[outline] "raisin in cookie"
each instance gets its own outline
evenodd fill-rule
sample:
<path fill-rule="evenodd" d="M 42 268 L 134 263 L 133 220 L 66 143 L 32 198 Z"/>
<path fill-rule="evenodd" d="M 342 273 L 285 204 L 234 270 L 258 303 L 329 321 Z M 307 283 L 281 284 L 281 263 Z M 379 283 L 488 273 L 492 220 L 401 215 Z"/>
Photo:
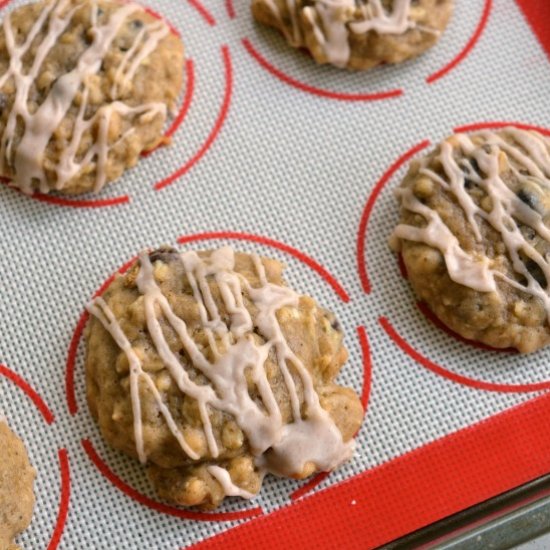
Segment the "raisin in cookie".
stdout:
<path fill-rule="evenodd" d="M 228 247 L 209 252 L 179 252 L 166 248 L 142 254 L 127 275 L 117 277 L 104 294 L 88 306 L 92 316 L 86 331 L 86 376 L 88 404 L 108 444 L 148 464 L 148 473 L 159 495 L 173 503 L 210 509 L 219 505 L 225 496 L 251 497 L 259 492 L 265 473 L 302 479 L 317 471 L 331 471 L 353 455 L 353 438 L 363 417 L 362 405 L 353 390 L 336 385 L 334 379 L 348 357 L 338 323 L 332 314 L 320 308 L 311 297 L 300 295 L 284 284 L 280 262 L 233 251 Z"/>
<path fill-rule="evenodd" d="M 160 143 L 168 110 L 173 110 L 182 84 L 183 45 L 165 23 L 155 18 L 135 4 L 88 0 L 48 0 L 23 6 L 6 15 L 0 34 L 0 175 L 10 178 L 24 193 L 56 191 L 69 194 L 99 191 L 105 184 L 119 177 L 125 169 L 136 164 L 141 152 Z"/>
<path fill-rule="evenodd" d="M 550 262 L 550 140 L 539 133 L 510 127 L 499 131 L 484 131 L 471 135 L 457 134 L 445 140 L 431 153 L 421 160 L 413 162 L 397 194 L 401 207 L 401 221 L 393 234 L 393 244 L 401 250 L 411 283 L 419 296 L 444 323 L 464 337 L 499 348 L 514 347 L 523 352 L 530 352 L 550 343 Z"/>
<path fill-rule="evenodd" d="M 346 67 L 350 69 L 363 70 L 385 63 L 398 63 L 417 56 L 435 44 L 448 23 L 452 12 L 454 0 L 252 0 L 252 12 L 256 20 L 279 30 L 294 48 L 307 48 L 317 63 L 329 63 L 338 67 Z"/>
<path fill-rule="evenodd" d="M 19 548 L 14 542 L 15 537 L 25 530 L 30 523 L 35 501 L 33 490 L 33 485 L 36 474 L 29 461 L 24 445 L 10 429 L 4 419 L 0 418 L 0 446 L 2 450 L 0 465 L 0 550 L 15 550 Z"/>

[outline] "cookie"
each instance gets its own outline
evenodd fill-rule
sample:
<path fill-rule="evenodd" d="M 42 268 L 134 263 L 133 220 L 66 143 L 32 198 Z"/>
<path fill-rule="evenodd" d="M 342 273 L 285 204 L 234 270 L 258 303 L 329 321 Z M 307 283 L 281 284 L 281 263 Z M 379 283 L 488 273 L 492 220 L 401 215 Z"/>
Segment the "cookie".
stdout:
<path fill-rule="evenodd" d="M 333 382 L 347 358 L 341 329 L 333 314 L 319 307 L 312 298 L 298 294 L 282 282 L 283 267 L 278 261 L 236 252 L 228 247 L 209 252 L 177 251 L 166 248 L 143 254 L 126 275 L 117 277 L 102 296 L 87 306 L 92 316 L 86 330 L 86 377 L 88 405 L 107 443 L 147 464 L 149 476 L 160 497 L 177 504 L 212 510 L 227 496 L 251 497 L 259 492 L 265 473 L 302 479 L 317 471 L 330 471 L 351 458 L 355 446 L 352 438 L 360 426 L 364 411 L 355 392 Z"/>
<path fill-rule="evenodd" d="M 0 446 L 2 450 L 2 458 L 0 462 L 0 550 L 16 550 L 20 548 L 14 543 L 14 539 L 27 528 L 31 521 L 35 500 L 33 489 L 33 485 L 36 474 L 34 468 L 31 466 L 23 443 L 10 429 L 4 419 L 0 418 Z"/>
<path fill-rule="evenodd" d="M 252 12 L 255 19 L 259 22 L 277 29 L 282 33 L 291 46 L 308 50 L 318 64 L 328 63 L 341 68 L 364 70 L 386 63 L 395 64 L 417 56 L 434 45 L 447 25 L 452 12 L 454 0 L 252 0 Z"/>
<path fill-rule="evenodd" d="M 183 45 L 165 23 L 155 18 L 135 4 L 87 0 L 51 0 L 23 6 L 6 15 L 0 37 L 0 175 L 12 179 L 14 185 L 25 193 L 57 191 L 68 195 L 99 191 L 106 183 L 116 179 L 127 169 L 137 163 L 140 153 L 161 143 L 163 127 L 169 110 L 173 110 L 182 85 Z"/>
<path fill-rule="evenodd" d="M 400 250 L 412 285 L 418 295 L 446 325 L 464 337 L 499 348 L 513 347 L 522 352 L 530 352 L 550 343 L 550 259 L 550 140 L 539 133 L 510 127 L 497 131 L 483 131 L 471 135 L 457 134 L 443 141 L 435 150 L 419 161 L 414 161 L 397 193 L 401 208 L 401 220 L 392 237 L 393 246 Z"/>

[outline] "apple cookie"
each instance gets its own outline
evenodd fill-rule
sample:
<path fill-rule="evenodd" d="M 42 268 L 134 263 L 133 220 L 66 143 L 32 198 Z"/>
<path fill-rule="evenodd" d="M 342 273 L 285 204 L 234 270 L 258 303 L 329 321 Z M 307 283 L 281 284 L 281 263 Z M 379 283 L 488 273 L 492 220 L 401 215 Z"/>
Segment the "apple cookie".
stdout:
<path fill-rule="evenodd" d="M 413 162 L 402 184 L 396 193 L 401 207 L 401 221 L 393 233 L 392 245 L 401 252 L 412 285 L 418 295 L 445 324 L 462 336 L 499 348 L 513 347 L 522 352 L 530 352 L 550 343 L 550 140 L 540 133 L 510 127 L 497 131 L 483 131 L 471 135 L 457 134 L 443 141 L 436 149 L 421 160 Z"/>
<path fill-rule="evenodd" d="M 18 546 L 14 543 L 14 539 L 27 528 L 31 521 L 35 501 L 33 486 L 36 473 L 30 462 L 23 442 L 12 432 L 4 419 L 0 416 L 0 446 L 2 450 L 2 458 L 0 462 L 0 550 L 18 550 Z"/>
<path fill-rule="evenodd" d="M 316 62 L 322 64 L 328 63 L 338 67 L 359 70 L 365 70 L 386 63 L 395 64 L 420 55 L 435 44 L 446 27 L 452 12 L 454 0 L 252 0 L 252 14 L 257 21 L 280 31 L 292 47 L 308 49 Z"/>
<path fill-rule="evenodd" d="M 56 191 L 67 194 L 98 192 L 106 183 L 116 179 L 128 168 L 136 164 L 142 151 L 152 148 L 162 142 L 162 133 L 168 111 L 174 109 L 182 84 L 183 45 L 166 24 L 135 4 L 89 0 L 48 0 L 23 6 L 6 15 L 0 33 L 0 175 L 11 179 L 14 185 L 26 193 Z"/>
<path fill-rule="evenodd" d="M 340 386 L 333 381 L 347 359 L 341 328 L 334 315 L 319 307 L 312 298 L 298 294 L 282 282 L 283 265 L 276 261 L 234 251 L 228 247 L 209 252 L 179 251 L 167 248 L 142 253 L 129 272 L 116 278 L 101 297 L 95 299 L 88 308 L 92 315 L 86 330 L 86 376 L 88 405 L 107 443 L 148 465 L 149 476 L 160 497 L 177 504 L 212 510 L 227 496 L 251 497 L 258 493 L 265 473 L 302 479 L 318 471 L 331 471 L 352 457 L 354 446 L 353 437 L 362 422 L 363 410 L 355 391 Z"/>

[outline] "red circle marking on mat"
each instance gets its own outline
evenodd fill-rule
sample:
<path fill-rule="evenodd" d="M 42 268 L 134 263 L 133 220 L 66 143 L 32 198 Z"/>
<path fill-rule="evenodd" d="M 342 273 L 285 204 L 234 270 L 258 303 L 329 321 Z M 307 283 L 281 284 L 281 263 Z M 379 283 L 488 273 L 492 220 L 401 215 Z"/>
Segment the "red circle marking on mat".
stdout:
<path fill-rule="evenodd" d="M 479 349 L 487 351 L 506 353 L 518 353 L 518 350 L 514 348 L 497 348 L 469 339 L 465 338 L 450 328 L 442 321 L 434 313 L 425 302 L 417 302 L 417 306 L 420 312 L 433 324 L 438 328 L 458 341 Z"/>
<path fill-rule="evenodd" d="M 61 492 L 57 518 L 53 534 L 47 547 L 47 550 L 56 550 L 61 540 L 64 530 L 69 509 L 71 485 L 70 478 L 70 469 L 68 455 L 67 449 L 63 448 L 58 451 L 59 464 L 61 480 Z"/>
<path fill-rule="evenodd" d="M 85 327 L 89 317 L 89 313 L 85 310 L 81 315 L 78 321 L 70 343 L 66 361 L 65 386 L 66 399 L 70 415 L 74 416 L 78 411 L 78 405 L 76 400 L 74 382 L 75 367 L 77 350 Z M 134 257 L 121 266 L 118 270 L 108 277 L 94 294 L 93 299 L 101 295 L 111 283 L 118 274 L 124 274 L 133 264 L 136 260 L 137 256 Z"/>
<path fill-rule="evenodd" d="M 201 16 L 206 23 L 210 26 L 215 26 L 216 22 L 212 15 L 202 3 L 200 0 L 187 0 L 189 5 L 191 5 Z"/>
<path fill-rule="evenodd" d="M 336 92 L 315 87 L 302 82 L 288 75 L 273 65 L 257 51 L 248 39 L 244 38 L 242 43 L 248 53 L 259 65 L 281 81 L 293 87 L 314 95 L 326 98 L 344 101 L 374 101 L 398 97 L 404 94 L 403 89 L 396 89 L 388 91 L 362 94 L 354 93 Z"/>
<path fill-rule="evenodd" d="M 310 257 L 301 252 L 297 249 L 286 244 L 267 237 L 242 232 L 220 231 L 218 232 L 208 232 L 182 236 L 177 239 L 178 244 L 183 244 L 205 240 L 225 239 L 230 240 L 240 240 L 258 243 L 264 245 L 274 248 L 291 255 L 319 274 L 333 289 L 343 302 L 349 303 L 350 299 L 347 293 L 334 276 L 333 276 L 321 265 Z"/>
<path fill-rule="evenodd" d="M 97 199 L 85 200 L 77 199 L 73 200 L 60 197 L 47 195 L 40 193 L 33 193 L 32 198 L 38 201 L 54 205 L 78 208 L 96 208 L 120 205 L 130 202 L 130 197 L 127 195 L 104 199 Z"/>
<path fill-rule="evenodd" d="M 65 388 L 67 405 L 69 410 L 69 413 L 74 416 L 78 411 L 78 405 L 76 400 L 74 384 L 74 377 L 76 357 L 78 346 L 82 336 L 84 329 L 89 318 L 89 313 L 85 311 L 81 314 L 71 340 L 67 357 L 65 377 Z"/>
<path fill-rule="evenodd" d="M 217 137 L 222 128 L 228 113 L 232 95 L 233 83 L 233 71 L 230 52 L 228 46 L 224 44 L 221 48 L 223 62 L 225 70 L 225 88 L 223 101 L 217 118 L 214 125 L 204 143 L 194 155 L 172 174 L 160 181 L 154 184 L 154 189 L 158 191 L 171 184 L 189 171 L 205 154 L 209 149 Z"/>
<path fill-rule="evenodd" d="M 0 9 L 2 9 L 4 8 L 11 3 L 12 0 L 3 0 L 1 1 L 0 2 Z"/>
<path fill-rule="evenodd" d="M 173 136 L 182 124 L 190 108 L 194 94 L 195 80 L 194 64 L 190 58 L 185 61 L 185 66 L 184 71 L 186 76 L 185 81 L 186 89 L 182 104 L 177 114 L 172 123 L 163 136 L 165 139 Z M 161 144 L 151 149 L 142 152 L 141 156 L 145 157 L 148 156 L 164 145 Z"/>
<path fill-rule="evenodd" d="M 263 511 L 261 507 L 257 507 L 236 512 L 224 512 L 218 513 L 194 512 L 167 505 L 156 501 L 142 494 L 127 484 L 114 473 L 97 453 L 91 442 L 87 439 L 83 439 L 81 443 L 87 455 L 102 475 L 122 492 L 137 502 L 159 512 L 183 519 L 190 519 L 198 521 L 231 521 L 241 519 L 245 519 L 262 515 Z"/>
<path fill-rule="evenodd" d="M 364 411 L 364 415 L 366 415 L 370 395 L 372 374 L 372 360 L 366 330 L 363 326 L 357 327 L 357 332 L 359 339 L 362 352 L 363 362 L 363 386 L 361 396 L 361 401 Z M 292 493 L 289 498 L 293 501 L 302 497 L 311 491 L 329 476 L 331 472 L 320 472 L 309 481 Z"/>
<path fill-rule="evenodd" d="M 357 257 L 357 264 L 359 276 L 363 290 L 367 294 L 371 293 L 372 287 L 368 275 L 366 259 L 367 233 L 368 223 L 376 201 L 381 191 L 393 176 L 404 164 L 418 153 L 430 145 L 430 140 L 424 140 L 411 148 L 394 162 L 382 176 L 376 184 L 370 194 L 367 201 L 362 214 L 358 230 L 356 251 Z"/>
<path fill-rule="evenodd" d="M 26 195 L 18 188 L 11 184 L 10 180 L 4 178 L 0 178 L 0 183 L 6 187 L 22 195 L 28 196 L 30 198 L 42 202 L 55 205 L 77 208 L 95 208 L 113 206 L 130 202 L 130 197 L 127 195 L 104 199 L 92 199 L 88 200 L 78 199 L 73 200 L 62 197 L 44 194 L 36 192 L 31 195 Z"/>
<path fill-rule="evenodd" d="M 357 327 L 357 332 L 362 352 L 363 362 L 363 384 L 361 396 L 361 402 L 366 415 L 371 390 L 372 378 L 372 360 L 368 338 L 366 330 L 363 326 Z"/>
<path fill-rule="evenodd" d="M 379 323 L 394 343 L 403 351 L 417 363 L 435 374 L 462 385 L 481 390 L 506 393 L 527 393 L 550 389 L 550 381 L 546 381 L 538 383 L 524 384 L 510 384 L 492 383 L 471 378 L 460 375 L 437 364 L 428 359 L 411 346 L 405 339 L 400 336 L 387 318 L 383 316 L 379 318 Z"/>
<path fill-rule="evenodd" d="M 398 262 L 398 266 L 400 274 L 403 279 L 408 279 L 408 272 L 401 253 L 400 252 L 397 256 Z"/>
<path fill-rule="evenodd" d="M 321 472 L 317 474 L 310 480 L 298 489 L 291 493 L 290 498 L 293 501 L 297 500 L 309 493 L 315 488 L 319 485 L 329 476 L 331 472 Z"/>
<path fill-rule="evenodd" d="M 48 424 L 52 424 L 55 419 L 53 414 L 45 402 L 35 390 L 20 376 L 6 366 L 1 364 L 0 365 L 0 375 L 5 377 L 14 383 L 31 399 L 47 423 Z"/>
<path fill-rule="evenodd" d="M 225 6 L 227 15 L 230 19 L 234 19 L 236 15 L 234 7 L 233 0 L 225 0 Z"/>
<path fill-rule="evenodd" d="M 492 4 L 492 0 L 485 0 L 484 6 L 480 20 L 473 34 L 459 54 L 448 63 L 444 67 L 433 73 L 426 78 L 426 83 L 431 84 L 440 79 L 451 71 L 469 55 L 479 40 L 487 24 L 491 12 Z"/>
<path fill-rule="evenodd" d="M 524 130 L 533 130 L 550 137 L 550 129 L 538 126 L 518 122 L 502 121 L 487 121 L 489 122 L 474 123 L 474 124 L 459 126 L 454 128 L 454 132 L 458 133 L 473 132 L 486 129 L 498 129 L 512 126 Z"/>

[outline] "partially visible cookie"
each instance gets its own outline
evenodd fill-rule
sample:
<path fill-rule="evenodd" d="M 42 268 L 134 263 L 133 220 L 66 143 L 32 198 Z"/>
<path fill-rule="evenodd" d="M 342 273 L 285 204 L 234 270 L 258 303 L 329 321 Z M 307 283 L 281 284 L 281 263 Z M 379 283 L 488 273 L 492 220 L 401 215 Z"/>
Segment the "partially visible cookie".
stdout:
<path fill-rule="evenodd" d="M 162 131 L 169 110 L 173 110 L 182 85 L 183 46 L 179 38 L 171 33 L 167 24 L 157 19 L 135 4 L 104 0 L 47 0 L 17 8 L 6 16 L 0 34 L 0 175 L 10 178 L 24 193 L 56 191 L 69 194 L 97 191 L 136 164 L 142 151 L 154 147 L 162 141 Z"/>
<path fill-rule="evenodd" d="M 2 449 L 0 461 L 0 550 L 17 550 L 18 546 L 14 542 L 15 537 L 25 530 L 30 523 L 35 501 L 33 490 L 33 485 L 36 473 L 29 461 L 27 453 L 23 443 L 10 429 L 4 419 L 0 418 L 0 448 Z"/>
<path fill-rule="evenodd" d="M 93 315 L 86 331 L 86 382 L 89 407 L 108 443 L 149 465 L 149 475 L 159 495 L 177 504 L 208 509 L 217 507 L 226 496 L 252 497 L 259 492 L 265 473 L 302 479 L 318 471 L 330 471 L 352 457 L 354 444 L 352 439 L 364 417 L 360 400 L 353 390 L 339 386 L 334 380 L 347 358 L 341 329 L 333 314 L 319 307 L 312 298 L 298 294 L 283 283 L 283 267 L 278 261 L 224 249 L 202 252 L 163 249 L 143 254 L 127 274 L 117 277 L 104 294 L 88 307 Z"/>
<path fill-rule="evenodd" d="M 398 63 L 417 56 L 435 44 L 449 21 L 455 0 L 252 0 L 252 12 L 256 20 L 281 31 L 290 45 L 296 48 L 307 48 L 317 63 L 326 63 L 350 69 L 363 70 L 385 63 Z"/>
<path fill-rule="evenodd" d="M 498 131 L 483 131 L 471 135 L 457 134 L 445 140 L 422 160 L 413 162 L 401 186 L 396 193 L 401 206 L 401 220 L 393 235 L 393 244 L 401 252 L 412 285 L 419 296 L 446 325 L 463 336 L 499 348 L 513 347 L 522 352 L 530 352 L 550 343 L 550 139 L 536 132 L 509 127 Z"/>

